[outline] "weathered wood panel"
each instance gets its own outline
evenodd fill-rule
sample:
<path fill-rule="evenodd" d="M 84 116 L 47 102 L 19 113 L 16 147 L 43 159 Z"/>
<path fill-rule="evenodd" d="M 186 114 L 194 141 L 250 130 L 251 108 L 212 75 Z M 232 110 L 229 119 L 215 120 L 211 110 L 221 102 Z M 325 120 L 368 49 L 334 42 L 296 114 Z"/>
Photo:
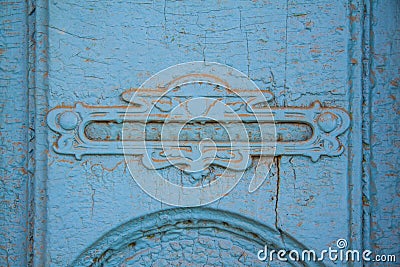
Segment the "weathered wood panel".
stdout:
<path fill-rule="evenodd" d="M 307 248 L 319 251 L 335 244 L 337 238 L 346 238 L 351 248 L 372 250 L 377 254 L 399 254 L 399 178 L 398 163 L 399 19 L 400 5 L 395 1 L 222 1 L 215 2 L 180 1 L 39 1 L 24 2 L 1 1 L 1 32 L 0 55 L 1 163 L 0 266 L 66 266 L 89 248 L 75 264 L 94 262 L 167 265 L 182 263 L 211 264 L 219 259 L 227 265 L 242 265 L 257 261 L 252 254 L 269 242 L 277 248 Z M 174 209 L 148 196 L 133 180 L 122 155 L 86 155 L 80 161 L 72 156 L 55 153 L 52 148 L 58 136 L 46 126 L 45 117 L 48 110 L 57 106 L 83 102 L 89 105 L 121 105 L 120 94 L 130 88 L 137 88 L 150 76 L 167 67 L 188 61 L 216 61 L 238 69 L 249 76 L 260 88 L 270 90 L 275 97 L 271 105 L 278 107 L 306 107 L 316 100 L 327 106 L 340 107 L 351 114 L 350 130 L 339 137 L 345 146 L 344 153 L 336 157 L 323 157 L 315 162 L 304 156 L 276 156 L 266 182 L 254 193 L 247 192 L 253 170 L 249 170 L 233 191 L 204 209 Z M 172 180 L 191 179 L 188 175 L 167 167 L 161 172 Z M 301 133 L 288 135 L 296 141 L 310 135 L 308 130 L 300 129 Z M 94 139 L 107 138 L 95 126 L 92 134 Z M 298 128 L 283 128 L 283 138 Z M 135 249 L 144 253 L 137 258 Z M 165 236 L 156 232 L 163 229 Z"/>
<path fill-rule="evenodd" d="M 366 156 L 369 164 L 365 166 L 366 178 L 366 186 L 369 192 L 369 198 L 364 204 L 369 206 L 369 211 L 366 215 L 370 228 L 365 234 L 365 238 L 370 244 L 374 250 L 397 256 L 399 263 L 400 246 L 399 211 L 400 204 L 399 153 L 399 139 L 400 133 L 399 114 L 400 54 L 400 5 L 398 1 L 374 1 L 370 6 L 371 17 L 369 18 L 370 28 L 368 43 L 371 52 L 369 60 L 370 66 L 370 72 L 365 85 L 366 94 L 365 101 L 369 107 L 365 115 L 369 121 L 365 128 L 367 135 L 365 146 Z"/>
<path fill-rule="evenodd" d="M 27 64 L 28 50 L 27 36 L 28 32 L 27 23 L 27 5 L 23 2 L 0 1 L 0 8 L 0 115 L 0 208 L 0 266 L 23 266 L 27 265 L 28 237 L 28 190 L 29 186 L 28 171 L 28 155 L 29 151 L 28 142 L 29 137 L 28 102 L 28 68 Z"/>

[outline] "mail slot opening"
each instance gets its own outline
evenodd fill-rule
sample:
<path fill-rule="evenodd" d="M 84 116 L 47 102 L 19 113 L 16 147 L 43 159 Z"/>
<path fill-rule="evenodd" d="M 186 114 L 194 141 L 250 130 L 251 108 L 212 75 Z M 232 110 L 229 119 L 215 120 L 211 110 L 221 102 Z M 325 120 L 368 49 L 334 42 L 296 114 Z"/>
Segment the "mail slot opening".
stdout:
<path fill-rule="evenodd" d="M 113 121 L 103 122 L 105 121 L 93 121 L 85 127 L 85 135 L 89 140 L 98 141 L 122 141 L 122 136 L 124 136 L 124 141 L 136 141 L 140 140 L 142 135 L 139 131 L 145 127 L 145 141 L 161 141 L 163 123 L 159 122 L 152 122 L 140 125 L 136 122 L 125 122 L 124 124 Z M 306 123 L 263 123 L 242 123 L 248 135 L 249 142 L 292 142 L 305 141 L 311 138 L 312 134 L 312 128 Z M 208 138 L 217 141 L 230 141 L 229 136 L 227 131 L 222 124 L 214 121 L 208 122 L 201 122 L 191 121 L 182 126 L 178 124 L 175 126 L 181 128 L 178 141 L 198 141 Z M 170 138 L 176 140 L 177 135 L 168 137 L 164 135 L 163 140 Z M 172 123 L 167 127 L 174 127 Z M 259 131 L 261 126 L 264 131 Z M 124 134 L 121 133 L 124 129 Z"/>

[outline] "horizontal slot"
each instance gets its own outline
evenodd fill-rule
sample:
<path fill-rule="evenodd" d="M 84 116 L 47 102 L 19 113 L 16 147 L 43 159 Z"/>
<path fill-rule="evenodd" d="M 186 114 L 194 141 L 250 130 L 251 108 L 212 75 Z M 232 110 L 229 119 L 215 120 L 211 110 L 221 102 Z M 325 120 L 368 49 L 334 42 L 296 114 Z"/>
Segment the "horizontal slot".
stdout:
<path fill-rule="evenodd" d="M 247 133 L 250 142 L 272 142 L 276 141 L 281 142 L 296 142 L 308 140 L 312 135 L 312 130 L 310 126 L 304 123 L 247 123 L 243 125 Z M 85 127 L 85 135 L 89 140 L 98 141 L 121 141 L 123 128 L 124 128 L 124 141 L 140 141 L 143 135 L 143 125 L 132 122 L 118 123 L 113 121 L 107 122 L 93 121 Z M 226 129 L 218 122 L 213 121 L 204 123 L 196 122 L 189 122 L 182 127 L 180 124 L 169 123 L 167 127 L 177 127 L 182 128 L 179 134 L 179 141 L 198 141 L 208 138 L 217 141 L 229 141 L 230 139 Z M 148 141 L 160 141 L 162 131 L 163 123 L 152 122 L 145 125 L 145 139 Z M 169 130 L 164 130 L 163 140 L 177 140 L 176 134 L 168 134 Z M 247 137 L 231 134 L 232 141 L 238 141 L 245 140 Z M 238 129 L 243 129 L 241 125 Z M 276 130 L 275 134 L 274 126 Z"/>

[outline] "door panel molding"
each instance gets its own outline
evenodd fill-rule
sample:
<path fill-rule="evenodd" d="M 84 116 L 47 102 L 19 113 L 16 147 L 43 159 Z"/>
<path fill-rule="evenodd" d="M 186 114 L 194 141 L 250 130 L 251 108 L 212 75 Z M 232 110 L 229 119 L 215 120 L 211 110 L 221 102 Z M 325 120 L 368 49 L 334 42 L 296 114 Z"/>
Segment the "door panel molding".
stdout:
<path fill-rule="evenodd" d="M 351 116 L 351 120 L 348 132 L 345 137 L 349 138 L 346 154 L 348 158 L 347 193 L 347 206 L 349 222 L 349 235 L 347 239 L 351 248 L 355 249 L 370 248 L 374 242 L 371 238 L 372 234 L 371 229 L 371 181 L 375 177 L 371 171 L 372 155 L 370 149 L 372 143 L 370 126 L 372 116 L 370 112 L 372 87 L 370 79 L 374 80 L 374 74 L 371 74 L 371 64 L 375 64 L 371 55 L 370 46 L 374 44 L 374 39 L 369 35 L 375 30 L 371 26 L 371 19 L 374 15 L 371 1 L 363 1 L 349 0 L 346 8 L 348 12 L 348 57 L 348 73 L 347 82 L 349 105 L 346 109 Z M 47 172 L 48 162 L 48 151 L 50 147 L 48 140 L 49 129 L 46 125 L 46 115 L 48 111 L 48 96 L 49 92 L 48 83 L 48 31 L 49 21 L 48 0 L 32 0 L 27 3 L 28 39 L 28 80 L 29 108 L 28 173 L 29 177 L 27 195 L 28 230 L 25 234 L 29 244 L 25 252 L 28 263 L 33 266 L 50 266 L 50 259 L 46 247 L 47 235 L 47 179 L 50 179 Z M 93 260 L 107 250 L 105 240 L 117 235 L 126 230 L 131 233 L 135 226 L 143 217 L 113 230 L 86 251 L 75 262 L 85 262 Z M 256 231 L 264 230 L 270 235 L 266 236 L 260 235 L 262 239 L 253 239 L 255 243 L 270 242 L 280 246 L 278 235 L 275 229 L 265 229 L 260 226 Z M 175 221 L 190 220 L 186 216 L 197 214 L 208 218 L 203 208 L 197 211 L 177 213 Z M 230 219 L 233 225 L 239 224 L 240 219 Z M 226 218 L 220 218 L 217 224 L 223 224 Z M 292 240 L 293 246 L 305 247 Z M 246 229 L 251 229 L 250 225 L 241 226 Z M 99 248 L 101 252 L 94 252 L 95 247 Z M 4 218 L 9 221 L 13 219 L 9 217 Z M 209 211 L 211 215 L 215 211 Z"/>
<path fill-rule="evenodd" d="M 193 263 L 191 256 L 195 257 L 196 252 L 189 253 L 187 260 L 184 254 L 174 255 L 174 247 L 189 241 L 193 248 L 198 249 L 197 253 L 211 258 L 214 250 L 218 251 L 211 263 L 230 263 L 234 263 L 249 264 L 256 264 L 256 266 L 261 263 L 257 258 L 256 252 L 266 245 L 271 249 L 277 250 L 281 249 L 301 251 L 308 248 L 287 234 L 238 214 L 209 208 L 174 208 L 153 213 L 132 220 L 108 232 L 80 255 L 70 266 L 103 266 L 109 264 L 113 266 L 118 266 L 125 264 L 135 264 L 137 258 L 147 258 L 149 267 L 152 263 L 160 267 L 164 263 L 169 263 L 178 257 L 180 264 L 186 259 L 188 264 Z M 325 266 L 319 262 L 307 262 L 307 266 Z M 287 262 L 293 266 L 303 266 L 304 262 Z M 152 257 L 151 252 L 152 248 L 159 253 L 156 257 Z M 162 247 L 158 248 L 160 241 L 162 241 Z M 168 254 L 164 256 L 163 249 Z M 210 251 L 204 250 L 207 246 Z M 201 259 L 199 263 L 205 263 Z M 181 251 L 180 247 L 177 251 Z"/>

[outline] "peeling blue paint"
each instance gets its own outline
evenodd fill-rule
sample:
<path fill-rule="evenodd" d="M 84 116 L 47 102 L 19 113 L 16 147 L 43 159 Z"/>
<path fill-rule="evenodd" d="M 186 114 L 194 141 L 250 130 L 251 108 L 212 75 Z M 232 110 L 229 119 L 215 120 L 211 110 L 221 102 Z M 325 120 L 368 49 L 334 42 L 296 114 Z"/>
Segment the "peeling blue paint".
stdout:
<path fill-rule="evenodd" d="M 399 4 L 396 0 L 384 1 L 221 1 L 204 4 L 196 1 L 78 1 L 39 0 L 25 2 L 1 1 L 0 6 L 1 25 L 0 56 L 0 146 L 1 154 L 0 177 L 0 266 L 67 266 L 74 261 L 91 262 L 102 253 L 114 256 L 101 261 L 117 260 L 118 250 L 86 254 L 98 245 L 103 249 L 107 238 L 124 236 L 127 225 L 144 226 L 147 214 L 163 227 L 162 222 L 181 216 L 188 220 L 193 215 L 194 230 L 181 231 L 181 237 L 198 241 L 201 247 L 182 240 L 171 232 L 163 238 L 159 232 L 146 236 L 146 243 L 161 247 L 168 244 L 171 253 L 160 254 L 159 264 L 166 265 L 174 261 L 173 253 L 181 257 L 187 248 L 205 247 L 209 253 L 216 252 L 238 260 L 238 265 L 245 265 L 246 261 L 241 252 L 255 250 L 254 243 L 248 242 L 214 230 L 205 232 L 199 226 L 202 219 L 224 218 L 230 214 L 237 214 L 232 223 L 256 222 L 266 241 L 274 239 L 277 246 L 286 246 L 287 236 L 309 249 L 324 249 L 340 238 L 346 238 L 351 248 L 372 250 L 376 253 L 400 255 L 399 220 L 398 119 L 399 93 Z M 351 122 L 348 132 L 340 136 L 344 147 L 343 154 L 332 157 L 323 156 L 315 163 L 307 157 L 284 155 L 275 158 L 266 180 L 258 190 L 249 195 L 248 190 L 252 170 L 248 170 L 243 179 L 229 194 L 202 210 L 174 209 L 147 196 L 131 177 L 122 155 L 88 155 L 77 161 L 73 156 L 56 154 L 51 148 L 57 137 L 46 125 L 45 117 L 49 109 L 81 102 L 94 106 L 113 106 L 121 104 L 120 96 L 127 88 L 137 88 L 151 75 L 174 64 L 196 60 L 220 62 L 238 69 L 249 76 L 261 88 L 271 91 L 275 96 L 273 104 L 280 107 L 307 107 L 317 99 L 326 107 L 340 107 L 349 112 Z M 161 173 L 171 179 L 195 182 L 184 174 L 164 168 Z M 68 129 L 75 125 L 74 117 L 66 116 L 61 123 Z M 207 264 L 206 257 L 191 255 L 196 264 Z M 329 117 L 320 121 L 321 127 L 330 130 Z M 143 256 L 143 265 L 155 259 Z M 224 254 L 229 247 L 234 247 L 232 254 Z M 205 238 L 210 233 L 218 237 Z M 219 224 L 229 229 L 220 219 Z"/>

